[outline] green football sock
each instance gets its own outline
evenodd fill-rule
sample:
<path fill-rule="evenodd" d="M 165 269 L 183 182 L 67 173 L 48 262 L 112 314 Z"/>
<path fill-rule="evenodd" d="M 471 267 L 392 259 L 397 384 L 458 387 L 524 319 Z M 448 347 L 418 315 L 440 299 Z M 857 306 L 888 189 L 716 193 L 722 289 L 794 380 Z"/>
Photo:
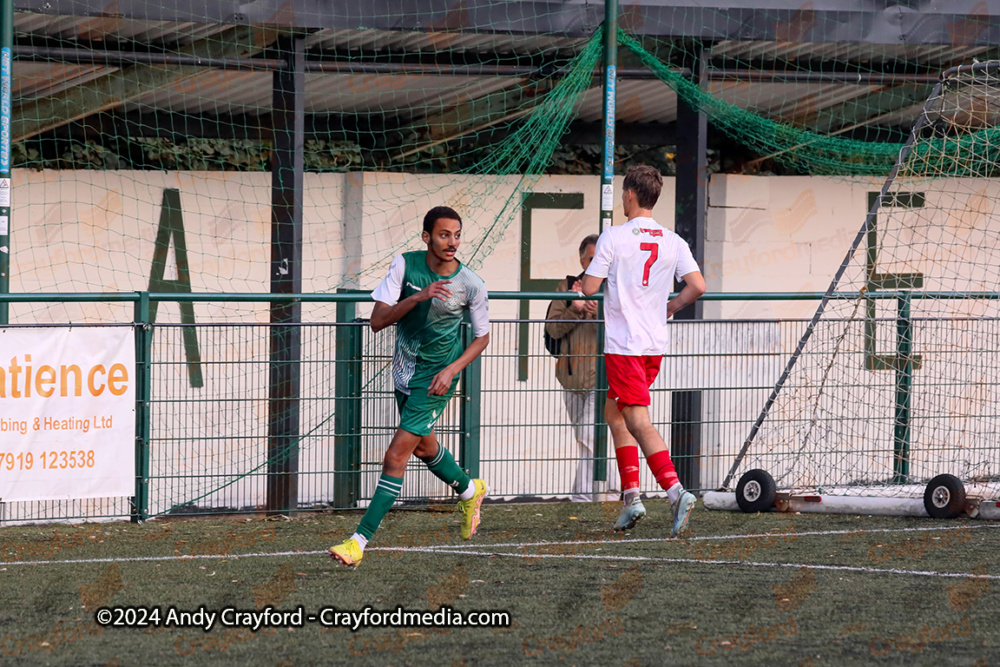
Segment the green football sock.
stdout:
<path fill-rule="evenodd" d="M 403 479 L 390 476 L 383 473 L 380 477 L 371 501 L 361 521 L 357 531 L 367 539 L 371 539 L 384 517 L 388 512 L 400 494 Z"/>
<path fill-rule="evenodd" d="M 463 493 L 470 486 L 470 476 L 459 467 L 452 454 L 444 447 L 440 445 L 438 452 L 434 457 L 421 459 L 433 474 L 450 486 L 459 494 Z"/>

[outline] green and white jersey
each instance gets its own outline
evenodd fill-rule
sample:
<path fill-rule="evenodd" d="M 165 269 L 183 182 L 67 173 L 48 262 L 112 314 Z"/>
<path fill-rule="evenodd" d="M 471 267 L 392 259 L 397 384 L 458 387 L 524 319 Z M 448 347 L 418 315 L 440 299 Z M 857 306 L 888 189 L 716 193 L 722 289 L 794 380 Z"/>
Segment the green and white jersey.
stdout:
<path fill-rule="evenodd" d="M 372 293 L 373 300 L 392 306 L 439 280 L 450 280 L 448 287 L 453 294 L 446 300 L 435 298 L 418 304 L 397 322 L 396 343 L 393 361 L 393 376 L 396 390 L 408 395 L 411 388 L 427 388 L 437 373 L 457 359 L 464 350 L 460 330 L 464 310 L 469 309 L 474 337 L 480 337 L 489 333 L 488 298 L 484 281 L 460 262 L 457 271 L 448 276 L 441 276 L 428 268 L 426 251 L 414 251 L 395 256 L 385 278 Z"/>

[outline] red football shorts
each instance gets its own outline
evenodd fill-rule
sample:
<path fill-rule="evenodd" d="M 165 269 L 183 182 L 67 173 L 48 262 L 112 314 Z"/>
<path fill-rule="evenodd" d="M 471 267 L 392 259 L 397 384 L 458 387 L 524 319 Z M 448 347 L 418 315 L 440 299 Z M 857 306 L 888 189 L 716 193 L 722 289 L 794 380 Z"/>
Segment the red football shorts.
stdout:
<path fill-rule="evenodd" d="M 632 405 L 649 406 L 651 402 L 649 388 L 653 383 L 658 375 L 663 355 L 653 356 L 628 356 L 612 354 L 605 354 L 605 361 L 609 388 L 608 398 L 615 400 L 618 405 Z"/>

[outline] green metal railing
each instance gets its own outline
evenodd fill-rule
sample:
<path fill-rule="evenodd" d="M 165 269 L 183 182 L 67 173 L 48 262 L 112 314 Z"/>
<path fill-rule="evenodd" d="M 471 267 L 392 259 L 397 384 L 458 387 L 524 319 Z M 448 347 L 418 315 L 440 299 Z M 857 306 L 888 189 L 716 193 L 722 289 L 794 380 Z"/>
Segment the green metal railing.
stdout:
<path fill-rule="evenodd" d="M 367 293 L 309 294 L 192 294 L 135 292 L 108 294 L 0 294 L 3 302 L 88 302 L 133 303 L 136 358 L 136 480 L 133 498 L 5 504 L 0 518 L 2 522 L 121 517 L 139 521 L 163 514 L 261 511 L 267 486 L 268 323 L 151 323 L 151 304 L 165 301 L 197 303 L 298 301 L 336 304 L 336 322 L 302 324 L 301 423 L 297 449 L 300 465 L 297 475 L 299 510 L 359 507 L 370 497 L 386 446 L 397 424 L 390 369 L 393 340 L 391 331 L 375 335 L 358 316 L 357 305 L 372 301 Z M 542 347 L 542 320 L 494 319 L 490 346 L 463 374 L 460 389 L 436 428 L 439 439 L 472 474 L 487 477 L 496 495 L 513 498 L 567 496 L 579 458 L 555 377 L 554 360 Z M 671 389 L 704 392 L 701 427 L 713 446 L 700 454 L 701 488 L 713 488 L 728 467 L 809 320 L 705 320 L 674 323 L 674 349 L 666 356 L 650 414 L 665 435 L 672 426 L 669 397 Z M 913 367 L 897 368 L 895 410 L 886 416 L 901 477 L 907 476 Z M 891 291 L 864 295 L 868 299 L 891 299 L 900 303 L 896 319 L 897 358 L 911 359 L 914 336 L 908 305 L 916 299 L 998 299 L 998 293 L 918 293 Z M 450 491 L 417 464 L 408 473 L 401 498 L 405 503 L 450 497 Z M 797 301 L 822 299 L 823 293 L 705 294 L 705 301 Z M 192 386 L 184 345 L 190 328 L 198 330 L 204 386 Z M 594 480 L 614 490 L 617 479 L 605 449 L 595 445 Z M 491 301 L 571 299 L 575 294 L 540 292 L 493 292 Z M 599 400 L 593 424 L 597 436 L 607 433 Z M 655 481 L 643 477 L 643 490 L 656 491 Z M 831 298 L 858 299 L 863 295 L 844 293 Z"/>

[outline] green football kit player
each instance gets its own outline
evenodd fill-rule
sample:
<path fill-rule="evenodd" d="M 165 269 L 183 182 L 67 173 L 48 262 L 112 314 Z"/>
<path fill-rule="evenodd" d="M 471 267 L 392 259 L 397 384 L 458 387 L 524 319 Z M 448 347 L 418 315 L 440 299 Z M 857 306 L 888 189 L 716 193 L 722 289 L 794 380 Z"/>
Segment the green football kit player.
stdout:
<path fill-rule="evenodd" d="M 396 398 L 400 413 L 400 424 L 385 455 L 382 472 L 371 501 L 356 532 L 343 543 L 329 549 L 331 556 L 349 566 L 355 566 L 362 560 L 364 549 L 400 493 L 407 461 L 414 454 L 426 464 L 432 473 L 455 490 L 463 516 L 461 531 L 463 538 L 470 539 L 479 526 L 481 504 L 488 491 L 484 480 L 471 478 L 459 466 L 450 452 L 438 444 L 432 428 L 443 412 L 456 387 L 461 371 L 481 354 L 490 341 L 487 291 L 483 280 L 455 258 L 460 242 L 462 223 L 457 211 L 441 206 L 432 209 L 424 216 L 422 238 L 427 245 L 427 251 L 406 252 L 394 258 L 386 277 L 372 293 L 375 304 L 370 320 L 371 328 L 376 332 L 396 323 L 396 341 L 392 367 Z M 460 327 L 466 309 L 470 315 L 474 340 L 463 350 Z"/>

